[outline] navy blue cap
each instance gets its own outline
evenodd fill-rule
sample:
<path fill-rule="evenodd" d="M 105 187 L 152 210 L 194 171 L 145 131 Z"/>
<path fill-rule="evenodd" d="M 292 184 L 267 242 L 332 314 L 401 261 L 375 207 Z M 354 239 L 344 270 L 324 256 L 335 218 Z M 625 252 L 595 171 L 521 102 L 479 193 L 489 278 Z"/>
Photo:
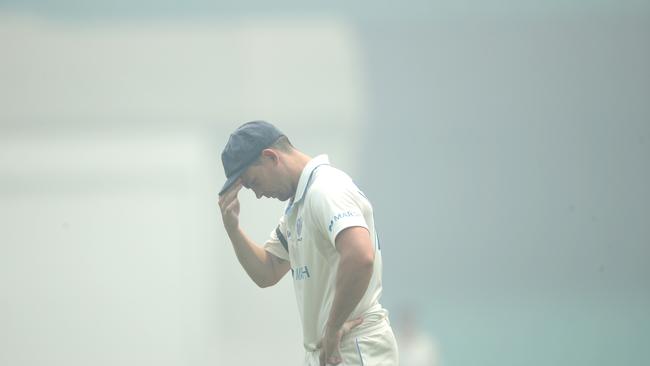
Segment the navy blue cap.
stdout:
<path fill-rule="evenodd" d="M 222 153 L 221 157 L 227 181 L 219 193 L 220 196 L 227 191 L 248 167 L 257 160 L 263 150 L 273 144 L 284 134 L 271 124 L 264 121 L 252 121 L 244 124 L 232 133 Z"/>

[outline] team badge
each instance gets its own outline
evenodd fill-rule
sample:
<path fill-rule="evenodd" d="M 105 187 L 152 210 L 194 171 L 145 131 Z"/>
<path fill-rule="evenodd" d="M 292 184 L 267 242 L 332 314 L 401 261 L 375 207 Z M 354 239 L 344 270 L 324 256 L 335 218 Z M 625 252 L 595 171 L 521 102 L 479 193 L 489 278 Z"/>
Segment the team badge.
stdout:
<path fill-rule="evenodd" d="M 302 237 L 302 230 L 303 222 L 302 217 L 301 217 L 297 219 L 296 226 L 296 230 L 297 236 L 300 240 Z"/>

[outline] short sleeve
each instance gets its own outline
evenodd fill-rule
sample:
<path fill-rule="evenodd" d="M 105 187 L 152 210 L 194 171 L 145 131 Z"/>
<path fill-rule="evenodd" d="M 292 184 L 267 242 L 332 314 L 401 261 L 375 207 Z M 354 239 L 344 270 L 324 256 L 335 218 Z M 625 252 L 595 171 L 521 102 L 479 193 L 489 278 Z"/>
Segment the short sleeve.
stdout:
<path fill-rule="evenodd" d="M 338 234 L 345 229 L 352 227 L 363 227 L 368 229 L 368 225 L 363 214 L 363 198 L 354 184 L 350 184 L 345 186 L 325 187 L 322 186 L 310 192 L 310 200 L 312 216 L 321 232 L 327 236 L 332 245 L 335 245 L 335 240 Z"/>
<path fill-rule="evenodd" d="M 276 228 L 274 228 L 270 234 L 269 239 L 265 242 L 263 246 L 266 251 L 274 255 L 279 258 L 290 261 L 289 254 L 282 244 L 276 232 Z M 285 233 L 286 231 L 286 227 L 285 223 L 284 216 L 281 216 L 279 223 L 280 232 Z"/>

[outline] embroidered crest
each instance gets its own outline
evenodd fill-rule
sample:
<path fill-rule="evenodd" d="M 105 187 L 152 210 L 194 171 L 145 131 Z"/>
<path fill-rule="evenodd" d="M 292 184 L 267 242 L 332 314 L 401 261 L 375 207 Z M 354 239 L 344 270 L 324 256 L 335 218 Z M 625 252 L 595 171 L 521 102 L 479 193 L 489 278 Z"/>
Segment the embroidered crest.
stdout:
<path fill-rule="evenodd" d="M 301 217 L 297 219 L 296 226 L 297 237 L 300 239 L 302 238 L 302 233 L 303 221 L 302 217 Z"/>

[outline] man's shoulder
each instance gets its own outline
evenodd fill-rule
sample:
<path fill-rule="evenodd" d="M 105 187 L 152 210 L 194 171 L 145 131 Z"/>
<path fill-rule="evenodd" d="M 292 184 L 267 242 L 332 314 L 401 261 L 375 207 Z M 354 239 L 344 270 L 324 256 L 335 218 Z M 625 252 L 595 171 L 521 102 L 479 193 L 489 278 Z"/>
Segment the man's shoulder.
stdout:
<path fill-rule="evenodd" d="M 318 175 L 315 176 L 306 193 L 306 204 L 312 209 L 317 209 L 328 205 L 324 202 L 340 201 L 341 200 L 346 201 L 350 199 L 356 200 L 360 191 L 358 187 L 346 173 L 334 167 L 326 166 L 321 170 L 319 167 Z"/>
<path fill-rule="evenodd" d="M 314 175 L 314 178 L 309 187 L 309 193 L 315 193 L 320 194 L 345 190 L 354 189 L 356 186 L 349 175 L 343 171 L 330 165 L 326 165 L 318 168 Z"/>

